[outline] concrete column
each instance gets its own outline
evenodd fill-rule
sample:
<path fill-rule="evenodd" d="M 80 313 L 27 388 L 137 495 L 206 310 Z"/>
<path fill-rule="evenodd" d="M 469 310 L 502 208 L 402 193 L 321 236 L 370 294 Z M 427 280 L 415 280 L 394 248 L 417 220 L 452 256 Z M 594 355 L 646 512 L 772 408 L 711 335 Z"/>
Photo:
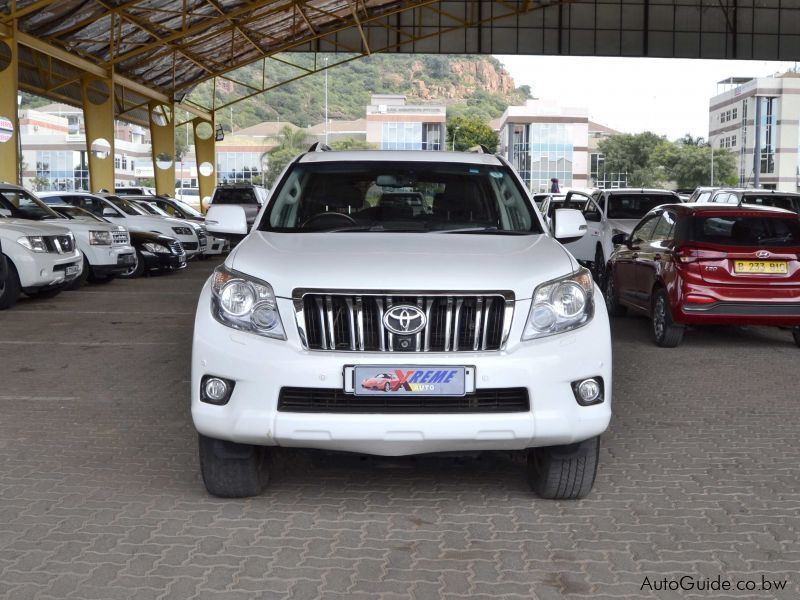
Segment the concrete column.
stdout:
<path fill-rule="evenodd" d="M 20 147 L 18 118 L 18 103 L 17 99 L 18 89 L 18 60 L 15 30 L 9 27 L 9 36 L 0 37 L 0 181 L 12 183 L 19 183 Z"/>
<path fill-rule="evenodd" d="M 199 188 L 201 211 L 206 212 L 216 185 L 215 133 L 213 122 L 198 117 L 192 121 Z"/>
<path fill-rule="evenodd" d="M 174 106 L 152 101 L 148 105 L 149 113 L 153 167 L 156 191 L 159 195 L 174 196 L 175 192 L 175 135 Z"/>
<path fill-rule="evenodd" d="M 97 192 L 103 189 L 113 192 L 115 185 L 114 154 L 114 141 L 115 135 L 113 97 L 113 81 L 87 74 L 82 77 L 81 84 L 85 133 L 89 170 L 90 188 L 92 192 Z"/>

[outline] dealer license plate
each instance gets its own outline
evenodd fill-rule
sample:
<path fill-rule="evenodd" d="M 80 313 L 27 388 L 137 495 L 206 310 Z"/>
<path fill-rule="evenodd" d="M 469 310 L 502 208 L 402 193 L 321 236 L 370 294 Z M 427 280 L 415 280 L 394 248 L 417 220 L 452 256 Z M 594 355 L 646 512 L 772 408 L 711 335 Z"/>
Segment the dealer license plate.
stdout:
<path fill-rule="evenodd" d="M 71 265 L 66 267 L 65 271 L 65 275 L 68 276 L 79 274 L 81 269 L 80 265 Z"/>
<path fill-rule="evenodd" d="M 734 271 L 737 273 L 749 273 L 780 274 L 787 274 L 788 270 L 787 263 L 783 261 L 760 261 L 736 260 L 734 263 Z"/>
<path fill-rule="evenodd" d="M 437 366 L 400 366 L 374 365 L 360 366 L 345 367 L 345 391 L 360 395 L 408 395 L 462 396 L 475 390 L 475 367 L 441 365 Z"/>

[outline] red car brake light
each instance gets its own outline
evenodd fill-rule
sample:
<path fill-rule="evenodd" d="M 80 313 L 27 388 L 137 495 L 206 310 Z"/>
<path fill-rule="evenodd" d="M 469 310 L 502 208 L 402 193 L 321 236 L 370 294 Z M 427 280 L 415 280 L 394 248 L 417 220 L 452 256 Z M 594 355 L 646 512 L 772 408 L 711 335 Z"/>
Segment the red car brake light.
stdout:
<path fill-rule="evenodd" d="M 675 255 L 679 263 L 692 263 L 701 260 L 721 260 L 727 258 L 727 253 L 725 252 L 684 246 L 676 249 Z"/>

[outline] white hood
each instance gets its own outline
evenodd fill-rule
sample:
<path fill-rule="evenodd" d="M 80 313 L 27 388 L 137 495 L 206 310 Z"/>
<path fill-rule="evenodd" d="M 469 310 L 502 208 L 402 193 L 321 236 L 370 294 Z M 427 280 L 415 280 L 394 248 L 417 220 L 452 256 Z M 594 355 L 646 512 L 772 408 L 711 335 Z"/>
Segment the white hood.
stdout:
<path fill-rule="evenodd" d="M 176 233 L 172 232 L 172 227 L 188 227 L 193 228 L 184 222 L 177 219 L 159 217 L 153 216 L 137 215 L 133 216 L 129 215 L 124 220 L 125 226 L 132 231 L 145 231 L 143 232 L 157 231 L 174 237 Z"/>
<path fill-rule="evenodd" d="M 44 223 L 42 222 L 25 219 L 11 218 L 0 218 L 0 232 L 8 231 L 25 236 L 52 235 L 65 235 L 69 233 L 69 229 L 62 226 L 58 219 L 58 225 L 52 224 L 55 220 Z"/>
<path fill-rule="evenodd" d="M 256 231 L 243 240 L 226 261 L 227 267 L 268 282 L 278 297 L 290 297 L 295 288 L 366 290 L 474 291 L 512 290 L 518 300 L 530 298 L 535 287 L 542 282 L 568 275 L 577 269 L 577 264 L 561 245 L 546 235 L 441 234 L 347 232 L 295 234 Z"/>

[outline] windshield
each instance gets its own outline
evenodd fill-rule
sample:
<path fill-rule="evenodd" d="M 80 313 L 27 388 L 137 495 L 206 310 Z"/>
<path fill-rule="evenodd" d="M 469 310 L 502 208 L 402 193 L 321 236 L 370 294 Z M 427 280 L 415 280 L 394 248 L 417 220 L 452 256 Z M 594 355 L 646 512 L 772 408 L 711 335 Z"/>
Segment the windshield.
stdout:
<path fill-rule="evenodd" d="M 539 222 L 534 215 L 530 201 L 506 166 L 448 163 L 356 161 L 348 162 L 297 164 L 284 178 L 260 224 L 262 230 L 288 232 L 307 231 L 430 231 L 542 233 Z"/>
<path fill-rule="evenodd" d="M 651 210 L 663 204 L 676 203 L 680 201 L 671 194 L 642 194 L 638 193 L 634 194 L 615 193 L 609 195 L 607 202 L 607 219 L 640 219 Z"/>
<path fill-rule="evenodd" d="M 57 206 L 51 208 L 61 215 L 71 219 L 78 218 L 89 219 L 101 222 L 103 222 L 102 219 L 89 212 L 78 207 L 70 206 Z"/>
<path fill-rule="evenodd" d="M 745 194 L 742 198 L 742 204 L 750 204 L 780 208 L 800 213 L 800 196 L 782 195 L 773 194 L 757 195 Z"/>
<path fill-rule="evenodd" d="M 695 241 L 727 245 L 756 246 L 800 246 L 800 220 L 795 218 L 760 216 L 709 216 L 694 218 L 694 237 Z"/>
<path fill-rule="evenodd" d="M 171 201 L 175 205 L 184 213 L 189 216 L 194 217 L 203 217 L 202 213 L 201 213 L 186 203 L 176 199 Z"/>
<path fill-rule="evenodd" d="M 106 199 L 127 215 L 134 216 L 139 216 L 148 214 L 145 210 L 140 208 L 131 202 L 115 196 L 106 196 Z"/>
<path fill-rule="evenodd" d="M 61 217 L 48 206 L 24 190 L 8 189 L 0 191 L 0 210 L 6 210 L 9 217 L 34 220 L 60 219 Z"/>
<path fill-rule="evenodd" d="M 224 204 L 243 205 L 258 205 L 258 198 L 256 192 L 253 188 L 217 188 L 213 197 L 212 204 L 216 204 L 220 205 Z"/>

